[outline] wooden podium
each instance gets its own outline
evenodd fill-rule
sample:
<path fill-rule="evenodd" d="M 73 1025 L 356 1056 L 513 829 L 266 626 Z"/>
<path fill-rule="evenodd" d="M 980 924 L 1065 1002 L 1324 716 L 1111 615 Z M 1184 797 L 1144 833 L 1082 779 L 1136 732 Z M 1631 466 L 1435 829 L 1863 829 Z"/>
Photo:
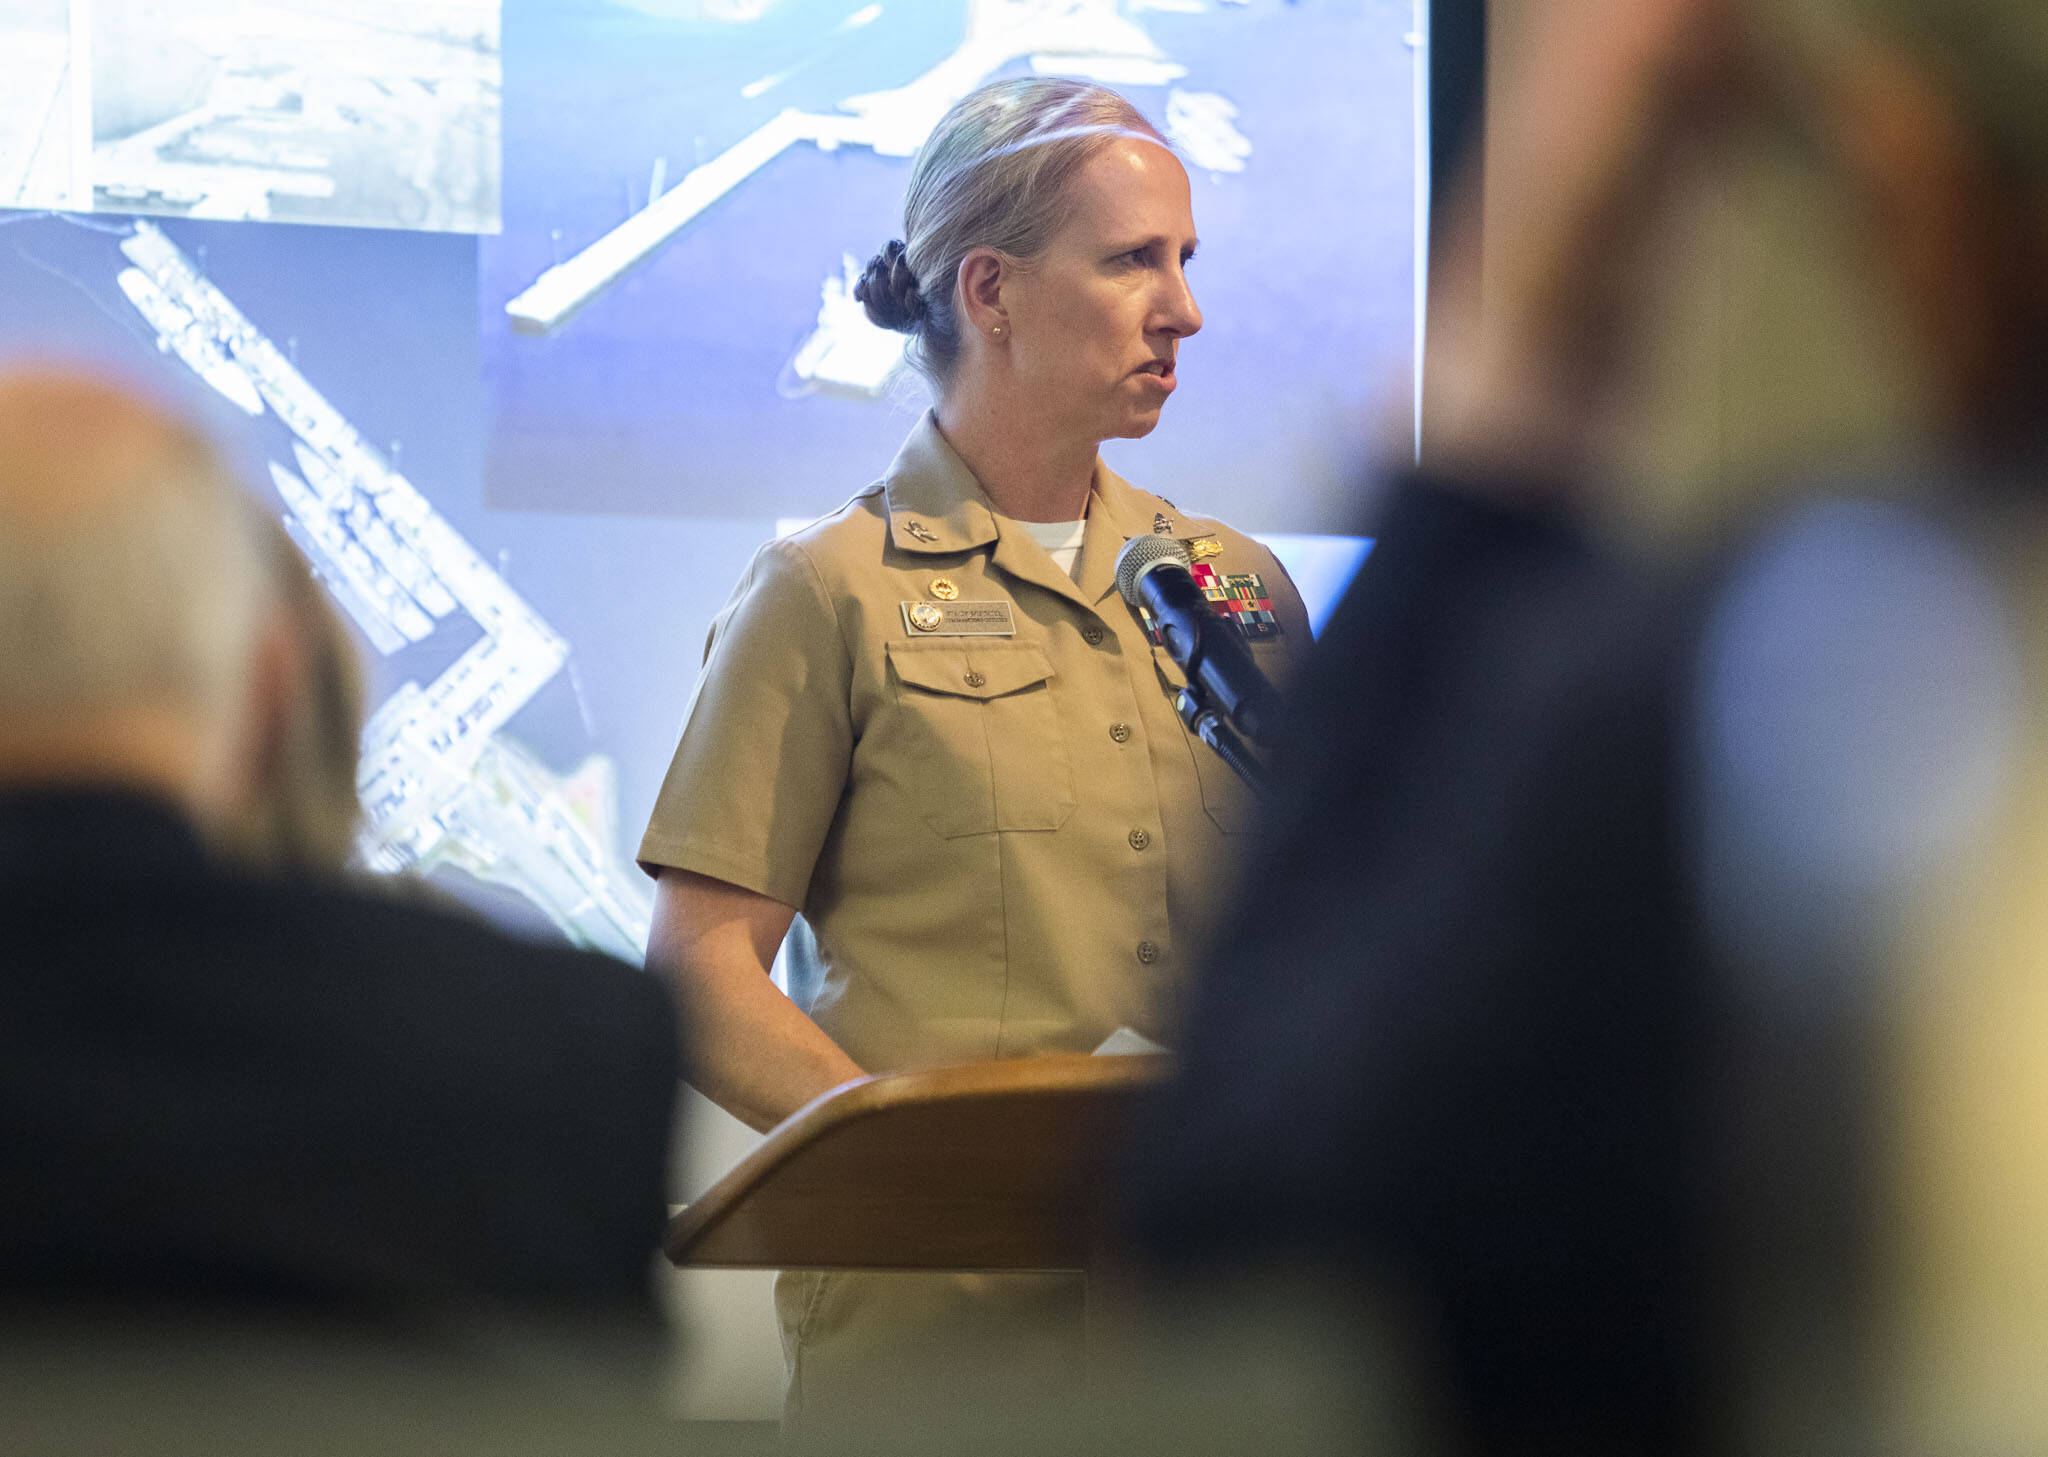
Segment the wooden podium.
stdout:
<path fill-rule="evenodd" d="M 1085 1271 L 1092 1265 L 1103 1177 L 1138 1099 L 1165 1076 L 1167 1057 L 1057 1055 L 864 1077 L 827 1092 L 777 1126 L 758 1148 L 671 1221 L 664 1244 L 668 1258 L 681 1267 L 959 1271 Z"/>

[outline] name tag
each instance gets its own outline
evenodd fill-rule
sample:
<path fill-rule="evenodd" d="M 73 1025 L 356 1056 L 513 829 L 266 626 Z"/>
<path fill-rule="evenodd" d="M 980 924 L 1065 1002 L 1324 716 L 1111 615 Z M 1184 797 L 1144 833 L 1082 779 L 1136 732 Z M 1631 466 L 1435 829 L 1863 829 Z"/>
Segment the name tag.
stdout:
<path fill-rule="evenodd" d="M 1011 602 L 1003 601 L 900 602 L 905 628 L 916 636 L 961 635 L 1014 635 L 1015 631 Z"/>

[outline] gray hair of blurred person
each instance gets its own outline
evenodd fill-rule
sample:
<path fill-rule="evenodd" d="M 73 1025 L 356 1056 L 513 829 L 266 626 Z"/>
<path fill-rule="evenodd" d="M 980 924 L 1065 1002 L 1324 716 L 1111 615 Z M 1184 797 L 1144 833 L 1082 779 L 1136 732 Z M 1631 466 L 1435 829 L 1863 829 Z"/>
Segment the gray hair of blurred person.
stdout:
<path fill-rule="evenodd" d="M 366 705 L 366 685 L 361 658 L 349 631 L 288 535 L 274 520 L 251 509 L 275 594 L 290 634 L 292 683 L 250 799 L 225 831 L 228 850 L 259 868 L 325 875 L 342 874 L 352 857 L 361 814 L 355 778 Z"/>
<path fill-rule="evenodd" d="M 853 294 L 876 325 L 910 335 L 910 361 L 937 387 L 944 387 L 961 345 L 955 300 L 959 267 L 972 250 L 990 247 L 1014 261 L 1026 262 L 1043 250 L 1067 217 L 1067 191 L 1080 169 L 1097 151 L 1120 137 L 1139 137 L 1166 146 L 1166 141 L 1129 101 L 1103 86 L 1057 78 L 1020 78 L 986 83 L 955 104 L 938 123 L 917 155 L 905 202 L 905 240 L 891 242 L 871 259 Z"/>
<path fill-rule="evenodd" d="M 21 490 L 0 489 L 0 714 L 86 714 L 142 705 L 174 707 L 191 713 L 210 729 L 225 730 L 245 703 L 266 607 L 273 597 L 271 578 L 238 488 L 214 451 L 196 432 L 164 416 L 148 449 L 108 449 L 91 466 L 146 489 L 119 489 L 80 509 L 42 513 L 21 505 L 80 457 L 32 434 L 11 442 L 0 467 Z M 0 374 L 0 391 L 31 379 Z"/>

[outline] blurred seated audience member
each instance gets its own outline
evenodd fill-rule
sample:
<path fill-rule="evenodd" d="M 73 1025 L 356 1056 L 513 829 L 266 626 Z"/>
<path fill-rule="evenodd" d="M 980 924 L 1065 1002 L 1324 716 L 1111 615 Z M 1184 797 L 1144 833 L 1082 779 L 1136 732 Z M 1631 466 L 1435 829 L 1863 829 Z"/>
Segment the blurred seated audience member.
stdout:
<path fill-rule="evenodd" d="M 0 984 L 0 1291 L 10 1299 L 161 1296 L 287 1303 L 298 1309 L 421 1310 L 462 1303 L 548 1316 L 573 1310 L 653 1324 L 652 1264 L 665 1213 L 665 1170 L 677 1070 L 675 1017 L 659 981 L 603 957 L 520 942 L 473 923 L 305 877 L 263 877 L 233 867 L 220 852 L 271 778 L 294 716 L 351 717 L 296 700 L 308 676 L 272 564 L 223 465 L 189 429 L 124 390 L 75 375 L 17 369 L 0 375 Z M 283 858 L 327 858 L 339 837 L 286 825 L 276 838 L 326 846 Z"/>
<path fill-rule="evenodd" d="M 1137 1147 L 1133 1227 L 1164 1292 L 1275 1270 L 1349 1283 L 1379 1324 L 1403 1327 L 1446 1450 L 1523 1453 L 2048 1450 L 2048 755 L 2048 89 L 2048 5 L 2020 0 L 1575 0 L 1530 7 L 1523 51 L 1502 56 L 1490 136 L 1484 312 L 1470 212 L 1443 268 L 1425 458 L 1382 498 L 1375 549 L 1297 690 L 1274 832 L 1195 998 L 1180 1080 Z M 1916 458 L 1887 469 L 1830 462 L 1708 562 L 1679 568 L 1628 558 L 1588 525 L 1614 456 L 1600 426 L 1641 342 L 1639 228 L 1712 128 L 1755 115 L 1791 121 L 1869 218 L 1863 242 L 1921 372 L 1933 428 Z"/>

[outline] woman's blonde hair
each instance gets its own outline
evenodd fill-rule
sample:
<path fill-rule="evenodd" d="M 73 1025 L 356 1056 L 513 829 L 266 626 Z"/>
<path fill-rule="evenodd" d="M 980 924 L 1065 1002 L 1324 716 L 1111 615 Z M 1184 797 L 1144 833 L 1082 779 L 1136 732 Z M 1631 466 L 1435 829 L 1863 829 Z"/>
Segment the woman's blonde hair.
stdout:
<path fill-rule="evenodd" d="M 911 335 L 910 360 L 937 386 L 949 375 L 961 346 L 955 296 L 959 267 L 970 250 L 987 247 L 1020 261 L 1040 253 L 1067 218 L 1072 179 L 1092 156 L 1121 136 L 1168 144 L 1131 102 L 1101 85 L 1055 78 L 1023 78 L 991 82 L 968 94 L 945 114 L 918 153 L 905 202 L 905 239 L 891 242 L 871 259 L 855 291 L 873 323 Z"/>

